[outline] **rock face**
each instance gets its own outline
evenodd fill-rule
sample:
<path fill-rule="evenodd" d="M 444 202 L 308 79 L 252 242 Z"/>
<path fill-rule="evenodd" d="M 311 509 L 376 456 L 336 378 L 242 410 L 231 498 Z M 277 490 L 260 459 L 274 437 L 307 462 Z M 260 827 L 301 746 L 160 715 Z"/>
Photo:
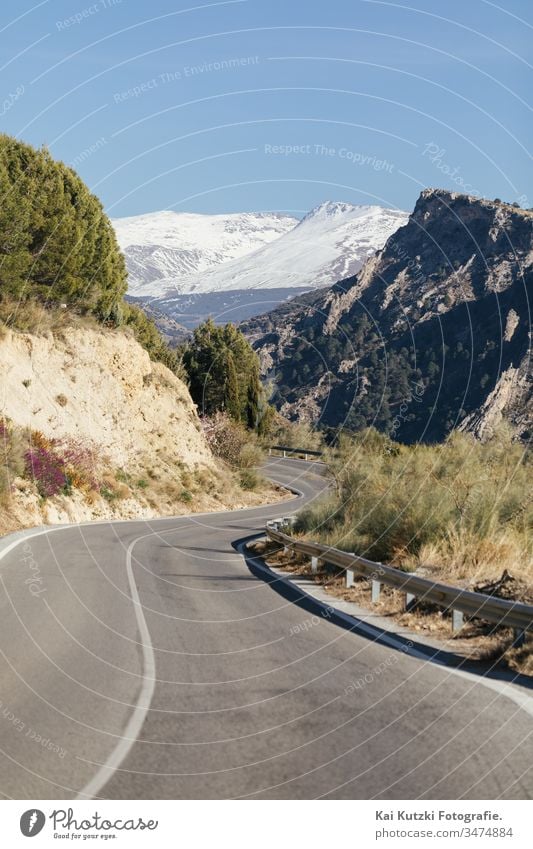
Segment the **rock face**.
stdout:
<path fill-rule="evenodd" d="M 260 354 L 265 371 L 275 380 L 277 406 L 289 416 L 337 427 L 346 426 L 355 430 L 371 424 L 405 442 L 441 440 L 454 426 L 485 434 L 503 418 L 511 419 L 523 437 L 528 437 L 532 416 L 532 390 L 530 360 L 530 314 L 527 291 L 533 276 L 533 213 L 506 204 L 430 188 L 422 193 L 408 222 L 391 236 L 382 250 L 367 262 L 358 274 L 329 288 L 297 299 L 268 314 L 249 321 L 244 328 Z"/>
<path fill-rule="evenodd" d="M 40 336 L 8 331 L 0 342 L 0 413 L 18 425 L 40 431 L 48 438 L 70 437 L 92 442 L 117 466 L 129 469 L 159 467 L 166 457 L 189 467 L 215 465 L 202 433 L 195 407 L 184 383 L 162 364 L 151 361 L 147 352 L 125 332 L 74 327 L 61 331 L 61 336 Z"/>
<path fill-rule="evenodd" d="M 284 498 L 286 494 L 266 484 L 253 491 L 244 491 L 237 473 L 212 455 L 187 386 L 165 366 L 150 359 L 148 354 L 128 332 L 79 323 L 42 335 L 0 329 L 0 428 L 6 423 L 11 434 L 16 433 L 16 441 L 3 444 L 16 444 L 19 458 L 27 449 L 53 440 L 63 458 L 67 449 L 79 469 L 79 457 L 90 456 L 93 484 L 89 488 L 83 478 L 71 481 L 71 488 L 43 498 L 39 487 L 43 474 L 27 468 L 20 478 L 20 466 L 5 465 L 6 473 L 0 492 L 0 535 L 19 528 L 46 524 L 171 516 L 194 512 L 247 507 Z"/>

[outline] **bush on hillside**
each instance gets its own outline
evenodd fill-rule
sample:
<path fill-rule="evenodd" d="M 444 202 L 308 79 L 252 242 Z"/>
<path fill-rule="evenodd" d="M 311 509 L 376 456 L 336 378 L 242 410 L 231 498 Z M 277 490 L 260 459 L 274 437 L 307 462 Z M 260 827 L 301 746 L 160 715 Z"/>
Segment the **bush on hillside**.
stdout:
<path fill-rule="evenodd" d="M 13 427 L 12 423 L 5 419 L 0 417 L 0 496 L 6 495 L 9 491 L 13 478 L 23 475 L 25 470 L 25 456 L 26 444 L 23 436 L 23 432 L 18 428 Z"/>
<path fill-rule="evenodd" d="M 0 322 L 20 330 L 36 332 L 59 329 L 71 323 L 74 317 L 92 315 L 99 321 L 115 327 L 126 325 L 154 360 L 160 361 L 181 378 L 185 376 L 178 355 L 169 348 L 154 324 L 140 309 L 123 301 L 127 286 L 127 274 L 124 258 L 119 249 L 114 230 L 98 199 L 70 167 L 53 159 L 45 148 L 38 150 L 9 136 L 0 134 L 0 190 L 2 197 L 0 212 Z"/>
<path fill-rule="evenodd" d="M 119 322 L 131 329 L 137 341 L 146 349 L 153 360 L 160 362 L 168 368 L 182 380 L 186 380 L 187 376 L 182 363 L 180 355 L 169 347 L 152 320 L 148 318 L 140 308 L 125 302 L 120 307 Z"/>
<path fill-rule="evenodd" d="M 309 450 L 321 450 L 323 447 L 323 438 L 321 433 L 306 422 L 292 422 L 285 418 L 275 410 L 268 423 L 268 427 L 265 427 L 261 435 L 268 444 L 272 444 L 283 445 L 289 448 L 306 448 Z"/>
<path fill-rule="evenodd" d="M 234 421 L 227 413 L 217 412 L 212 416 L 202 418 L 202 428 L 207 441 L 214 455 L 229 464 L 232 468 L 250 470 L 261 464 L 263 457 L 261 449 L 253 435 L 240 423 Z"/>

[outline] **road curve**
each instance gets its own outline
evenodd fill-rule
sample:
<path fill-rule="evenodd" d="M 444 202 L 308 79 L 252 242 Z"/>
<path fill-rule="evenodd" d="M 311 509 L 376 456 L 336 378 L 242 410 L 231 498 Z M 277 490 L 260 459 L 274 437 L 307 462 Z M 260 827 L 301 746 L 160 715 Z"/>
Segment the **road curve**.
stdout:
<path fill-rule="evenodd" d="M 317 466 L 298 461 L 272 459 L 266 473 L 303 493 L 295 502 L 254 509 L 157 520 L 92 524 L 47 532 L 19 543 L 0 559 L 0 792 L 4 798 L 60 799 L 97 797 L 115 799 L 170 798 L 532 798 L 531 715 L 511 700 L 477 682 L 338 626 L 292 603 L 272 585 L 253 575 L 234 546 L 237 541 L 263 528 L 266 520 L 301 506 L 325 487 Z"/>

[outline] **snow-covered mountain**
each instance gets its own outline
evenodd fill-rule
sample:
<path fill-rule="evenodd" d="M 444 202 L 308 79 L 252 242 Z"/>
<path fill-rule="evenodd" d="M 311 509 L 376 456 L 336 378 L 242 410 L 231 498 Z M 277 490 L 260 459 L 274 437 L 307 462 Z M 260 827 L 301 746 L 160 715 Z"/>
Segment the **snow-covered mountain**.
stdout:
<path fill-rule="evenodd" d="M 238 321 L 272 308 L 281 301 L 308 290 L 327 286 L 356 273 L 368 257 L 384 246 L 389 236 L 408 221 L 408 213 L 376 206 L 362 206 L 328 201 L 314 208 L 301 220 L 277 213 L 210 215 L 164 212 L 113 221 L 119 242 L 125 254 L 129 273 L 129 296 L 150 304 L 188 327 L 193 327 L 209 314 L 217 319 Z"/>
<path fill-rule="evenodd" d="M 377 206 L 355 206 L 345 203 L 326 202 L 312 210 L 291 230 L 273 242 L 239 259 L 224 263 L 200 275 L 195 274 L 185 278 L 188 293 L 203 293 L 236 290 L 286 288 L 320 288 L 352 275 L 361 267 L 365 260 L 383 246 L 390 235 L 408 221 L 407 213 Z"/>
<path fill-rule="evenodd" d="M 162 295 L 170 289 L 182 292 L 188 291 L 185 282 L 191 275 L 200 274 L 220 264 L 242 257 L 275 240 L 295 227 L 299 220 L 287 215 L 272 213 L 250 213 L 219 215 L 208 215 L 162 211 L 154 213 L 118 219 L 113 221 L 119 244 L 125 255 L 129 274 L 129 294 L 140 297 Z"/>
<path fill-rule="evenodd" d="M 172 294 L 196 294 L 241 289 L 274 288 L 319 288 L 351 275 L 359 269 L 366 258 L 382 247 L 389 236 L 407 221 L 407 213 L 378 206 L 356 206 L 346 203 L 325 202 L 312 210 L 302 220 L 276 213 L 249 213 L 222 215 L 203 215 L 167 211 L 113 220 L 118 240 L 126 257 L 129 273 L 129 294 L 139 297 L 159 297 Z"/>

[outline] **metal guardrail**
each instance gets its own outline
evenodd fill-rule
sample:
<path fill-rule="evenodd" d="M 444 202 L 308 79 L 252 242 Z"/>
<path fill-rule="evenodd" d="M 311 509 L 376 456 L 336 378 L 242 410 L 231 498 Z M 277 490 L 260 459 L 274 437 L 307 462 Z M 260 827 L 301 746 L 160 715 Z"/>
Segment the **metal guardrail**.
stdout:
<path fill-rule="evenodd" d="M 314 457 L 319 457 L 323 455 L 323 452 L 304 448 L 295 448 L 284 446 L 275 445 L 268 447 L 268 452 L 270 456 L 273 451 L 278 451 L 282 452 L 282 456 L 285 457 L 289 454 L 302 454 L 307 461 L 309 456 Z"/>
<path fill-rule="evenodd" d="M 279 529 L 293 522 L 292 517 L 267 523 L 266 532 L 269 538 L 287 548 L 311 558 L 312 570 L 317 572 L 319 563 L 333 565 L 346 572 L 346 587 L 352 587 L 356 575 L 364 577 L 372 582 L 372 601 L 378 601 L 381 583 L 406 593 L 406 609 L 410 609 L 416 601 L 428 601 L 452 612 L 452 628 L 457 631 L 462 627 L 464 614 L 515 629 L 515 645 L 523 644 L 526 631 L 533 631 L 533 606 L 451 586 L 412 574 L 403 572 L 399 569 L 369 560 L 360 556 L 318 543 L 295 539 Z"/>

